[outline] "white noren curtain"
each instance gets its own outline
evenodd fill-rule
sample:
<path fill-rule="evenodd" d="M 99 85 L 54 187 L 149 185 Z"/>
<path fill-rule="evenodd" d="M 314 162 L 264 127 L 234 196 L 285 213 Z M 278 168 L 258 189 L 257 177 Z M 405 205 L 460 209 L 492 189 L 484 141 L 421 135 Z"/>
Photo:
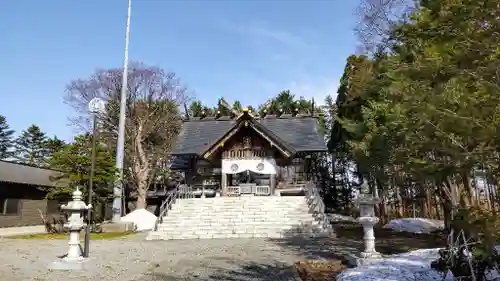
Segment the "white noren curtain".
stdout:
<path fill-rule="evenodd" d="M 235 174 L 243 172 L 248 170 L 255 173 L 262 174 L 276 174 L 276 164 L 274 159 L 247 159 L 243 160 L 235 159 L 236 160 L 228 159 L 224 159 L 222 162 L 222 173 L 231 174 Z"/>

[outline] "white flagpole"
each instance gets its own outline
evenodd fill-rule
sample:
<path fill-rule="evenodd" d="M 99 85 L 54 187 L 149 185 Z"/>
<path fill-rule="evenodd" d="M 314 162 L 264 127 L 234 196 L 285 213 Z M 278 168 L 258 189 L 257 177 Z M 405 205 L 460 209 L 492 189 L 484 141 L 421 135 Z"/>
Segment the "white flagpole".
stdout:
<path fill-rule="evenodd" d="M 112 222 L 120 222 L 122 213 L 123 187 L 123 177 L 124 173 L 123 170 L 124 154 L 125 132 L 125 124 L 127 95 L 128 75 L 128 55 L 130 32 L 131 10 L 132 0 L 128 0 L 128 9 L 126 25 L 125 44 L 124 57 L 123 76 L 120 102 L 119 123 L 117 144 L 116 157 L 116 167 L 118 171 L 118 177 L 113 190 L 114 194 L 113 207 L 113 213 Z"/>

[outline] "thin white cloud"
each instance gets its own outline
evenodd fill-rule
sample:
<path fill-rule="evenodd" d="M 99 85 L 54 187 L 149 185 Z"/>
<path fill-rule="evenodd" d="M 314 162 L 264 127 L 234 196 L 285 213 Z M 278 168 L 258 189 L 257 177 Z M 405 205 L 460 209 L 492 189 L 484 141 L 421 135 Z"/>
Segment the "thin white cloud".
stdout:
<path fill-rule="evenodd" d="M 248 23 L 232 25 L 228 25 L 232 30 L 237 32 L 243 35 L 251 36 L 259 40 L 267 40 L 271 43 L 278 43 L 289 47 L 298 48 L 309 47 L 311 46 L 304 37 L 298 34 L 298 32 L 294 32 L 286 30 L 282 30 L 272 27 L 265 22 L 261 21 L 256 21 Z"/>
<path fill-rule="evenodd" d="M 250 72 L 246 77 L 252 81 L 253 91 L 264 93 L 270 98 L 283 90 L 289 89 L 292 93 L 298 97 L 302 96 L 307 99 L 314 98 L 317 104 L 324 104 L 326 96 L 331 95 L 334 99 L 337 95 L 338 81 L 338 77 L 329 73 L 323 74 L 316 76 L 305 74 L 309 69 L 316 73 L 318 72 L 318 66 L 312 61 L 320 59 L 317 55 L 321 47 L 317 34 L 302 27 L 300 30 L 290 30 L 280 29 L 264 21 L 254 21 L 241 24 L 227 23 L 222 26 L 227 29 L 240 35 L 245 40 L 249 42 L 261 52 L 260 60 L 267 65 L 271 62 L 273 70 L 271 74 L 269 71 L 262 73 Z"/>
<path fill-rule="evenodd" d="M 325 104 L 325 100 L 328 95 L 330 95 L 335 99 L 337 94 L 338 82 L 336 77 L 332 76 L 333 77 L 326 78 L 322 77 L 318 78 L 311 78 L 304 80 L 300 80 L 292 82 L 289 90 L 297 96 L 302 96 L 307 99 L 314 98 L 316 104 L 321 105 Z"/>
<path fill-rule="evenodd" d="M 332 75 L 331 77 L 301 77 L 286 83 L 281 84 L 275 83 L 265 79 L 258 79 L 256 84 L 262 92 L 272 93 L 272 97 L 283 90 L 289 90 L 297 97 L 303 97 L 306 99 L 310 99 L 314 98 L 316 104 L 321 105 L 325 104 L 325 100 L 328 95 L 330 95 L 335 99 L 336 97 L 339 83 L 336 77 Z"/>

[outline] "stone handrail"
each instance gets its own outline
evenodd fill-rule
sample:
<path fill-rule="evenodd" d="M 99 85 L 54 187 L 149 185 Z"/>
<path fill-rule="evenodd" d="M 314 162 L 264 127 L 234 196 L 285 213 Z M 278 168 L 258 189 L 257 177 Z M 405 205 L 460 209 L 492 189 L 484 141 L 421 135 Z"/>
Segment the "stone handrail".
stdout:
<path fill-rule="evenodd" d="M 309 211 L 314 215 L 317 220 L 321 222 L 323 228 L 330 229 L 331 227 L 330 221 L 328 217 L 325 212 L 325 205 L 322 198 L 318 188 L 314 182 L 308 182 L 305 187 L 305 191 L 307 199 L 307 202 L 309 206 Z"/>

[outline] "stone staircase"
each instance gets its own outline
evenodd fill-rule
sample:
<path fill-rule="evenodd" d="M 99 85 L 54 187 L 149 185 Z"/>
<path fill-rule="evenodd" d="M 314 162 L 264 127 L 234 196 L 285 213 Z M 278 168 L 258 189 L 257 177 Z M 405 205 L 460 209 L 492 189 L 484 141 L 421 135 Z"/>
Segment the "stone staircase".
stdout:
<path fill-rule="evenodd" d="M 244 238 L 261 237 L 278 238 L 298 236 L 324 236 L 330 233 L 330 227 L 325 225 L 324 221 L 315 214 L 304 196 L 243 196 L 237 197 L 193 198 L 178 200 L 159 225 L 156 230 L 149 233 L 147 240 L 196 239 L 227 238 Z"/>

